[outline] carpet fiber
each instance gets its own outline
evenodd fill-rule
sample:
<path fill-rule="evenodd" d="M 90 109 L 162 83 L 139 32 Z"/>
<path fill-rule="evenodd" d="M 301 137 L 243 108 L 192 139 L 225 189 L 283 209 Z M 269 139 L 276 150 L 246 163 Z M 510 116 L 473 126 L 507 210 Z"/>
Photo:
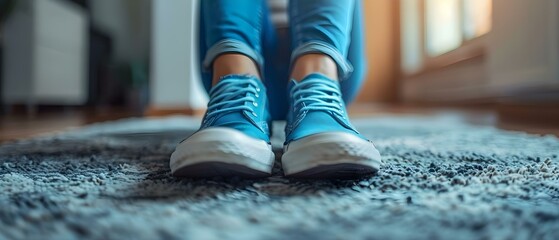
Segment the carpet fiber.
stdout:
<path fill-rule="evenodd" d="M 279 162 L 274 169 L 274 176 L 263 180 L 220 179 L 204 180 L 176 179 L 169 174 L 168 159 L 176 143 L 196 129 L 199 120 L 183 117 L 156 119 L 131 119 L 93 125 L 67 133 L 0 145 L 0 239 L 125 239 L 229 239 L 350 239 L 557 239 L 559 235 L 559 140 L 552 136 L 539 136 L 465 124 L 451 116 L 408 116 L 402 117 L 388 116 L 379 118 L 357 119 L 353 122 L 361 132 L 374 140 L 383 157 L 384 165 L 378 175 L 355 181 L 296 181 L 282 177 Z M 281 147 L 281 126 L 276 124 L 274 142 L 277 149 Z"/>

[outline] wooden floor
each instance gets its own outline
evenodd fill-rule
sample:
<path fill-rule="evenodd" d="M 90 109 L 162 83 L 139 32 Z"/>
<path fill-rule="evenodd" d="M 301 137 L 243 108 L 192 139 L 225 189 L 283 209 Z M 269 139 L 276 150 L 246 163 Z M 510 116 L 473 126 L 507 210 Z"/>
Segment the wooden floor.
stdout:
<path fill-rule="evenodd" d="M 495 126 L 503 129 L 527 132 L 537 134 L 551 134 L 559 137 L 559 108 L 552 107 L 548 109 L 544 108 L 537 110 L 531 107 L 525 108 L 519 107 L 513 108 L 461 107 L 449 108 L 417 106 L 392 106 L 365 104 L 358 104 L 350 107 L 349 112 L 353 119 L 366 116 L 400 115 L 415 114 L 426 115 L 451 114 L 471 123 L 486 126 Z M 134 113 L 126 110 L 113 108 L 108 109 L 72 108 L 70 109 L 59 109 L 41 110 L 31 115 L 22 112 L 0 115 L 0 142 L 29 138 L 34 136 L 71 130 L 91 123 L 107 121 L 130 117 L 138 117 L 139 113 Z"/>
<path fill-rule="evenodd" d="M 100 108 L 96 109 L 86 108 L 57 108 L 53 109 L 46 109 L 40 110 L 33 114 L 29 114 L 22 111 L 16 111 L 15 113 L 0 115 L 0 142 L 4 142 L 14 140 L 28 138 L 41 135 L 66 131 L 80 127 L 89 124 L 131 117 L 138 117 L 140 114 L 117 108 Z"/>

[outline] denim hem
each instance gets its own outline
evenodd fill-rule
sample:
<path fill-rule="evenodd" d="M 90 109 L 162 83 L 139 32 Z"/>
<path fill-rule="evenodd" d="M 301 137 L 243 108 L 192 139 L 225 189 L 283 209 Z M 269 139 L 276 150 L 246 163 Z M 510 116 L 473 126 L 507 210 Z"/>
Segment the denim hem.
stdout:
<path fill-rule="evenodd" d="M 224 53 L 237 53 L 242 54 L 252 59 L 256 63 L 261 74 L 263 74 L 264 59 L 262 55 L 253 49 L 245 43 L 234 39 L 225 39 L 216 43 L 211 47 L 207 51 L 203 61 L 203 71 L 210 71 L 211 66 L 214 60 L 220 55 Z"/>
<path fill-rule="evenodd" d="M 341 53 L 332 46 L 326 43 L 319 41 L 310 41 L 296 48 L 293 52 L 291 58 L 291 65 L 293 65 L 295 60 L 300 56 L 310 53 L 322 53 L 327 55 L 331 57 L 337 65 L 339 70 L 338 75 L 340 79 L 338 80 L 344 80 L 348 78 L 353 71 L 353 66 L 345 58 Z"/>

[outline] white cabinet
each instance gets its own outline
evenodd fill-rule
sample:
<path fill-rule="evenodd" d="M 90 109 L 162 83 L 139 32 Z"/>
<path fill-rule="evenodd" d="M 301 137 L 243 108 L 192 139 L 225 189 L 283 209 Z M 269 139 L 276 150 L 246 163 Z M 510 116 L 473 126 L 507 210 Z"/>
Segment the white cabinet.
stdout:
<path fill-rule="evenodd" d="M 84 104 L 87 98 L 87 17 L 84 10 L 67 1 L 53 0 L 41 0 L 39 1 L 20 1 L 16 9 L 3 28 L 4 43 L 5 48 L 4 57 L 4 74 L 2 90 L 3 104 L 26 104 L 31 105 L 40 104 L 71 105 Z"/>

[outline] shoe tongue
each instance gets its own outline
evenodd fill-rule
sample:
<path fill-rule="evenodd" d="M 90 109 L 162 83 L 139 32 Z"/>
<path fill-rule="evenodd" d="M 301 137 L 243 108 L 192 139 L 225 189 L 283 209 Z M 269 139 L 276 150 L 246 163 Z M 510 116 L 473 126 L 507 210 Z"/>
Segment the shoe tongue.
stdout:
<path fill-rule="evenodd" d="M 288 93 L 296 86 L 300 83 L 294 79 L 291 79 L 289 82 L 287 87 Z"/>
<path fill-rule="evenodd" d="M 288 89 L 291 89 L 299 84 L 300 84 L 309 80 L 323 80 L 321 81 L 325 84 L 331 84 L 338 85 L 338 82 L 331 79 L 320 73 L 311 73 L 299 81 L 292 79 L 288 85 Z M 309 87 L 312 86 L 311 84 Z"/>
<path fill-rule="evenodd" d="M 310 89 L 317 86 L 318 85 L 320 85 L 325 84 L 323 85 L 337 84 L 337 82 L 333 80 L 330 79 L 324 75 L 319 73 L 311 73 L 304 78 L 300 81 L 292 80 L 291 81 L 288 86 L 290 93 L 292 89 L 298 85 L 310 80 L 319 80 L 318 82 L 314 82 L 302 88 L 296 90 L 306 89 Z M 304 101 L 304 104 L 306 104 L 310 101 L 313 101 L 311 100 L 307 101 Z M 308 94 L 313 95 L 313 92 Z"/>
<path fill-rule="evenodd" d="M 210 91 L 210 96 L 211 94 L 219 89 L 224 88 L 228 88 L 229 86 L 242 84 L 246 87 L 249 87 L 250 85 L 247 81 L 252 81 L 257 83 L 258 84 L 260 88 L 264 88 L 261 81 L 256 79 L 254 76 L 246 75 L 242 75 L 230 74 L 232 75 L 227 75 L 220 78 L 220 80 L 216 85 L 212 87 Z"/>
<path fill-rule="evenodd" d="M 308 75 L 301 80 L 301 82 L 303 82 L 309 79 L 319 79 L 331 81 L 335 81 L 331 79 L 324 75 L 320 73 L 312 73 Z"/>

